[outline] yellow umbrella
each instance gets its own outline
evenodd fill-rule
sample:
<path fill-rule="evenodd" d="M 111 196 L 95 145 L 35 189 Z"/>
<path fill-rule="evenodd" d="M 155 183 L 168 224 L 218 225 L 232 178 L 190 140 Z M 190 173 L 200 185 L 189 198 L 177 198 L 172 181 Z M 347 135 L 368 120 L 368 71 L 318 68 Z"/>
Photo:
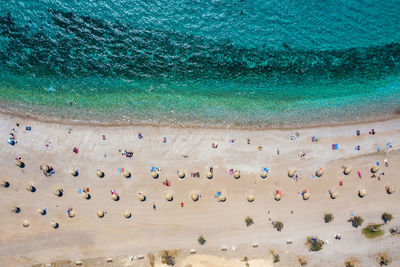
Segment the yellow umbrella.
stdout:
<path fill-rule="evenodd" d="M 99 169 L 96 173 L 97 177 L 102 178 L 104 177 L 104 172 L 100 170 Z"/>
<path fill-rule="evenodd" d="M 296 173 L 292 170 L 290 170 L 289 172 L 288 170 L 288 175 L 289 177 L 293 177 L 295 174 Z"/>
<path fill-rule="evenodd" d="M 124 213 L 124 217 L 126 218 L 130 218 L 131 216 L 131 212 L 128 210 L 127 209 Z"/>
<path fill-rule="evenodd" d="M 26 188 L 28 192 L 29 190 L 31 192 L 34 190 L 33 187 L 34 189 L 33 185 L 29 184 L 28 184 Z"/>
<path fill-rule="evenodd" d="M 22 226 L 25 227 L 29 227 L 29 225 L 30 225 L 28 220 L 24 220 L 22 223 Z"/>
<path fill-rule="evenodd" d="M 260 174 L 262 178 L 266 178 L 268 174 L 266 171 L 262 171 L 264 172 L 260 172 L 262 173 Z"/>
<path fill-rule="evenodd" d="M 379 168 L 379 167 L 375 165 L 371 168 L 371 172 L 374 173 L 378 172 Z"/>
<path fill-rule="evenodd" d="M 360 198 L 363 198 L 366 194 L 366 190 L 364 189 L 360 189 L 362 190 L 359 190 L 358 194 Z"/>
<path fill-rule="evenodd" d="M 168 201 L 172 201 L 173 199 L 173 198 L 172 194 L 167 194 L 165 197 L 166 200 Z"/>
<path fill-rule="evenodd" d="M 22 165 L 22 161 L 21 160 L 17 160 L 16 159 L 15 164 L 17 167 L 21 167 Z"/>
<path fill-rule="evenodd" d="M 206 176 L 208 179 L 212 179 L 213 177 L 213 173 L 211 172 L 207 172 Z"/>
<path fill-rule="evenodd" d="M 59 188 L 60 189 L 56 189 L 54 192 L 54 195 L 59 196 L 57 197 L 61 197 L 63 194 L 63 189 Z"/>
<path fill-rule="evenodd" d="M 118 194 L 112 194 L 112 198 L 114 201 L 118 201 L 119 199 L 119 198 Z"/>
<path fill-rule="evenodd" d="M 234 171 L 233 176 L 235 179 L 239 179 L 240 177 L 240 171 Z"/>
<path fill-rule="evenodd" d="M 1 180 L 1 186 L 5 187 L 9 187 L 9 182 L 7 180 L 3 180 L 2 182 Z"/>
<path fill-rule="evenodd" d="M 330 195 L 330 196 L 332 199 L 336 199 L 338 195 L 338 193 L 334 191 L 332 191 Z"/>
<path fill-rule="evenodd" d="M 89 193 L 88 192 L 84 192 L 82 195 L 82 197 L 86 199 L 90 199 L 91 197 Z"/>
<path fill-rule="evenodd" d="M 390 194 L 394 193 L 395 191 L 395 187 L 393 186 L 388 186 L 387 189 L 387 193 Z"/>
<path fill-rule="evenodd" d="M 274 198 L 277 202 L 278 201 L 281 199 L 281 194 L 275 194 Z"/>
<path fill-rule="evenodd" d="M 76 169 L 72 169 L 70 172 L 70 175 L 75 177 L 75 175 L 76 177 L 78 173 Z"/>
<path fill-rule="evenodd" d="M 151 174 L 154 179 L 158 178 L 159 177 L 159 173 L 155 171 L 153 171 L 152 174 Z"/>
<path fill-rule="evenodd" d="M 343 172 L 344 172 L 345 175 L 349 175 L 351 171 L 352 170 L 348 167 L 345 167 Z"/>
<path fill-rule="evenodd" d="M 226 200 L 226 196 L 224 195 L 220 195 L 218 199 L 218 201 L 223 202 L 227 201 Z"/>
<path fill-rule="evenodd" d="M 253 195 L 248 195 L 247 198 L 248 202 L 253 202 L 255 198 L 254 197 Z"/>
<path fill-rule="evenodd" d="M 123 173 L 123 176 L 127 178 L 131 177 L 131 173 L 129 171 L 125 170 Z"/>
<path fill-rule="evenodd" d="M 21 209 L 19 209 L 21 208 L 17 206 L 13 206 L 11 209 L 11 211 L 15 213 L 19 213 Z"/>
<path fill-rule="evenodd" d="M 184 178 L 185 177 L 185 173 L 182 171 L 178 171 L 178 173 L 177 173 L 179 178 Z"/>
<path fill-rule="evenodd" d="M 322 169 L 320 169 L 316 171 L 316 175 L 317 177 L 321 177 L 323 174 L 323 173 Z"/>
<path fill-rule="evenodd" d="M 41 208 L 39 210 L 38 208 L 38 213 L 41 215 L 45 215 L 46 212 L 45 209 Z"/>
<path fill-rule="evenodd" d="M 49 166 L 45 164 L 41 166 L 42 171 L 44 172 L 48 172 L 49 170 Z"/>
<path fill-rule="evenodd" d="M 76 214 L 75 210 L 72 209 L 72 211 L 71 209 L 68 215 L 71 219 L 72 218 L 76 216 Z"/>
<path fill-rule="evenodd" d="M 193 194 L 192 193 L 191 198 L 193 201 L 197 201 L 199 199 L 199 195 L 197 194 Z"/>
<path fill-rule="evenodd" d="M 138 199 L 143 202 L 144 200 L 145 202 L 146 198 L 145 194 L 141 193 L 138 195 Z"/>
<path fill-rule="evenodd" d="M 97 213 L 97 215 L 99 218 L 103 218 L 104 216 L 104 211 L 103 210 L 99 210 Z"/>
<path fill-rule="evenodd" d="M 55 229 L 57 229 L 59 227 L 59 223 L 55 221 L 53 221 L 52 223 L 51 221 L 51 226 Z"/>
<path fill-rule="evenodd" d="M 308 200 L 310 197 L 310 193 L 306 192 L 303 194 L 303 199 L 306 200 Z"/>

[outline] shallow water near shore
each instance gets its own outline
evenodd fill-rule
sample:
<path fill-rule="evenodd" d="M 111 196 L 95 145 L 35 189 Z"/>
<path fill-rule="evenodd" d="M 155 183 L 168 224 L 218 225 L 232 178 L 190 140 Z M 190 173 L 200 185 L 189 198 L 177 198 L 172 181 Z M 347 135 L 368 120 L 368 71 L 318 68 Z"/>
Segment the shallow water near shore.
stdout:
<path fill-rule="evenodd" d="M 259 2 L 241 1 L 222 2 L 176 1 L 165 3 L 158 1 L 129 3 L 124 0 L 112 5 L 106 1 L 84 2 L 20 1 L 0 3 L 0 108 L 10 112 L 24 112 L 36 117 L 116 123 L 136 123 L 170 125 L 196 125 L 264 127 L 326 124 L 391 117 L 400 105 L 400 27 L 400 8 L 396 1 L 374 1 L 367 6 L 355 1 L 326 1 L 323 7 L 316 3 L 304 3 L 300 6 L 278 1 Z"/>

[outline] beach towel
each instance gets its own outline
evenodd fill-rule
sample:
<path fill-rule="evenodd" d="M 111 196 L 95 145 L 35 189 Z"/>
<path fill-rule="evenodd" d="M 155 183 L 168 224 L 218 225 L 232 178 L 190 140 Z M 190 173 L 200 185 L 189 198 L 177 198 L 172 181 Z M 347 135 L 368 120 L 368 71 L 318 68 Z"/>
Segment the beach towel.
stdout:
<path fill-rule="evenodd" d="M 360 136 L 360 130 L 357 130 L 356 132 L 357 136 Z"/>
<path fill-rule="evenodd" d="M 122 173 L 122 168 L 118 168 L 118 173 Z"/>
<path fill-rule="evenodd" d="M 230 169 L 229 172 L 230 175 L 234 174 L 233 173 L 233 169 Z"/>
<path fill-rule="evenodd" d="M 376 166 L 380 167 L 379 166 L 379 161 L 376 161 Z"/>
<path fill-rule="evenodd" d="M 392 148 L 392 143 L 387 143 L 387 148 Z"/>
<path fill-rule="evenodd" d="M 332 144 L 332 150 L 337 150 L 338 148 L 338 144 Z"/>

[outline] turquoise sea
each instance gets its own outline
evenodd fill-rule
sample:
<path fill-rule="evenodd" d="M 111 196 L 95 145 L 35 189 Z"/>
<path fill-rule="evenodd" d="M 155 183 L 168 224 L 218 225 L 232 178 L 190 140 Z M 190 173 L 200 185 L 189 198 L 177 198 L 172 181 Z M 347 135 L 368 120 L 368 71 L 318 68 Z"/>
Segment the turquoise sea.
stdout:
<path fill-rule="evenodd" d="M 135 0 L 106 1 L 54 0 L 0 0 L 0 109 L 13 112 L 22 111 L 34 116 L 116 123 L 140 123 L 186 125 L 230 125 L 250 127 L 287 126 L 331 123 L 391 117 L 400 106 L 400 2 L 392 0 L 383 1 L 333 0 L 318 1 L 200 0 L 139 1 Z"/>

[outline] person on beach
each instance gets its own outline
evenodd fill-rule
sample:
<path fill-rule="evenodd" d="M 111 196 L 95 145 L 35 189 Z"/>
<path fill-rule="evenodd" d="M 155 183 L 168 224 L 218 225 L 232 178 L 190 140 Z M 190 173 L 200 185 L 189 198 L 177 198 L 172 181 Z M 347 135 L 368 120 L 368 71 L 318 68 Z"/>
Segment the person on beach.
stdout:
<path fill-rule="evenodd" d="M 153 210 L 156 210 L 156 206 L 153 202 Z"/>

